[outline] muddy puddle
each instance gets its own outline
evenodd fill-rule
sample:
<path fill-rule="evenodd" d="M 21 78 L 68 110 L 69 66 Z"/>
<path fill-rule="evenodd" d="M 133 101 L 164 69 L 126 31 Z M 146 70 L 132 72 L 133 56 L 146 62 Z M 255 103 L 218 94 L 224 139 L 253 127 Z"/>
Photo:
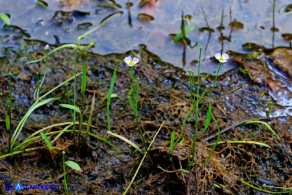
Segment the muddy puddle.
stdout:
<path fill-rule="evenodd" d="M 115 1 L 89 1 L 51 1 L 42 6 L 34 1 L 0 1 L 0 12 L 10 14 L 11 27 L 1 23 L 0 36 L 1 59 L 0 57 L 0 194 L 66 194 L 62 182 L 64 175 L 62 160 L 62 151 L 66 152 L 65 158 L 79 164 L 81 171 L 72 170 L 67 166 L 67 178 L 69 194 L 123 194 L 135 176 L 127 194 L 292 194 L 292 75 L 291 24 L 287 21 L 291 16 L 291 5 L 286 1 L 225 1 L 219 6 L 206 1 L 150 1 L 146 3 Z M 85 95 L 80 91 L 81 76 L 77 77 L 77 106 L 81 109 L 83 125 L 72 125 L 72 111 L 59 105 L 72 103 L 74 96 L 74 80 L 69 81 L 51 93 L 45 98 L 56 98 L 30 113 L 14 145 L 14 150 L 9 150 L 11 143 L 9 139 L 18 128 L 23 118 L 36 101 L 34 94 L 45 71 L 46 78 L 40 91 L 40 97 L 66 80 L 74 77 L 75 71 L 82 72 L 85 62 L 87 75 Z M 190 77 L 186 70 L 193 69 L 195 76 L 198 67 L 199 45 L 203 45 L 200 81 L 201 92 L 212 87 L 219 62 L 213 57 L 216 52 L 227 52 L 230 59 L 223 66 L 216 85 L 210 95 L 203 98 L 199 105 L 198 120 L 193 112 L 185 121 L 192 107 L 190 78 L 198 83 L 198 76 Z M 90 37 L 96 44 L 86 54 L 69 49 L 63 49 L 53 53 L 45 60 L 30 64 L 29 61 L 38 59 L 64 43 L 76 43 L 77 36 L 102 24 Z M 129 93 L 131 86 L 131 73 L 123 58 L 136 55 L 140 61 L 133 68 L 135 76 L 139 77 L 139 93 L 138 110 L 140 123 L 138 127 L 129 103 Z M 191 45 L 173 42 L 168 34 L 180 32 L 182 10 L 189 20 L 185 25 L 196 26 L 195 30 L 187 35 Z M 142 153 L 123 140 L 108 134 L 106 109 L 108 90 L 116 67 L 116 79 L 111 100 L 110 111 L 111 132 L 128 139 L 141 149 Z M 208 105 L 212 106 L 213 117 L 208 128 L 204 131 Z M 39 133 L 40 129 L 49 136 L 53 147 L 51 152 Z M 176 138 L 182 136 L 170 155 L 170 150 L 172 133 Z M 195 151 L 192 147 L 195 124 L 198 124 Z M 11 132 L 7 131 L 6 114 L 11 115 Z M 188 167 L 191 150 L 195 160 L 194 166 Z M 37 132 L 39 136 L 27 143 L 23 142 Z M 251 144 L 251 141 L 263 143 L 270 146 Z M 81 44 L 88 44 L 92 41 L 85 38 Z M 144 143 L 139 133 L 139 126 L 143 132 Z M 147 149 L 157 132 L 157 136 L 151 147 Z M 80 126 L 84 133 L 77 137 Z M 237 145 L 231 141 L 244 141 Z M 43 50 L 48 43 L 50 50 Z M 93 136 L 85 136 L 88 130 Z M 11 110 L 8 101 L 12 98 Z M 218 138 L 218 125 L 221 134 Z M 219 142 L 215 149 L 214 142 Z"/>

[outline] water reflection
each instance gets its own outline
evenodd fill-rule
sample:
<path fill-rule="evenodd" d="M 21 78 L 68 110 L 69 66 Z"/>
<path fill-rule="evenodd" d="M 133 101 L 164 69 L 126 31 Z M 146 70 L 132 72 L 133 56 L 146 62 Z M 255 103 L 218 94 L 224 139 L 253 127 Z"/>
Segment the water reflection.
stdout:
<path fill-rule="evenodd" d="M 252 43 L 268 48 L 283 46 L 289 46 L 290 42 L 283 39 L 282 34 L 290 33 L 292 25 L 289 19 L 289 0 L 268 1 L 264 0 L 250 1 L 233 0 L 217 1 L 195 1 L 189 0 L 179 1 L 175 0 L 161 1 L 152 1 L 148 4 L 139 5 L 138 1 L 124 1 L 120 0 L 112 1 L 67 1 L 61 5 L 56 1 L 47 1 L 49 7 L 43 8 L 33 0 L 22 1 L 12 0 L 10 1 L 0 1 L 1 12 L 10 13 L 12 25 L 19 27 L 29 34 L 31 39 L 37 39 L 45 41 L 51 44 L 55 44 L 55 36 L 59 37 L 60 43 L 75 43 L 78 36 L 106 21 L 102 27 L 90 35 L 97 43 L 93 51 L 100 54 L 115 53 L 122 53 L 131 49 L 138 49 L 140 43 L 147 45 L 149 50 L 161 57 L 161 59 L 174 65 L 185 69 L 196 68 L 192 63 L 198 60 L 198 47 L 192 48 L 185 45 L 175 44 L 168 35 L 180 31 L 181 13 L 190 16 L 188 20 L 191 26 L 196 26 L 195 30 L 189 33 L 187 37 L 192 43 L 196 42 L 204 47 L 202 72 L 214 73 L 216 66 L 210 58 L 216 53 L 230 50 L 247 53 L 241 46 L 247 42 Z M 21 42 L 15 44 L 13 36 L 4 29 L 0 27 L 1 55 L 4 47 L 18 48 Z M 227 64 L 222 68 L 222 72 L 229 70 L 232 66 Z M 223 11 L 229 9 L 229 13 Z"/>

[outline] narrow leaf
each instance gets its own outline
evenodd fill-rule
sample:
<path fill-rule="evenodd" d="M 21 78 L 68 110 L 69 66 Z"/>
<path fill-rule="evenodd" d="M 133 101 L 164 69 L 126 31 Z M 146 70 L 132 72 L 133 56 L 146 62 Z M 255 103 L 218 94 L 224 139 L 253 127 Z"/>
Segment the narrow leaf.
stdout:
<path fill-rule="evenodd" d="M 174 149 L 175 145 L 174 141 L 175 139 L 175 130 L 173 130 L 171 134 L 171 138 L 170 142 L 169 151 L 170 154 L 173 154 Z"/>
<path fill-rule="evenodd" d="M 68 160 L 68 161 L 65 162 L 66 165 L 73 169 L 77 171 L 81 171 L 81 168 L 80 167 L 76 162 Z"/>
<path fill-rule="evenodd" d="M 175 43 L 182 39 L 183 37 L 183 36 L 182 32 L 178 33 L 173 39 L 173 40 Z M 185 35 L 189 33 L 195 29 L 195 27 L 193 26 L 187 26 L 189 27 L 185 27 Z"/>
<path fill-rule="evenodd" d="M 38 0 L 37 3 L 44 8 L 47 8 L 48 7 L 48 3 L 46 1 L 42 0 Z"/>
<path fill-rule="evenodd" d="M 10 126 L 11 122 L 9 114 L 6 113 L 5 116 L 6 128 L 9 132 L 11 129 L 11 124 Z"/>
<path fill-rule="evenodd" d="M 8 15 L 3 13 L 1 15 L 0 13 L 0 17 L 2 20 L 6 25 L 10 25 L 10 19 Z"/>
<path fill-rule="evenodd" d="M 87 79 L 86 70 L 86 65 L 83 61 L 82 66 L 82 75 L 81 90 L 81 94 L 84 95 L 86 87 L 86 77 Z"/>
<path fill-rule="evenodd" d="M 69 104 L 60 104 L 61 107 L 67 108 L 77 112 L 80 114 L 81 114 L 81 112 L 79 108 L 79 107 Z"/>
<path fill-rule="evenodd" d="M 208 106 L 208 109 L 205 121 L 204 128 L 203 132 L 205 132 L 208 128 L 210 124 L 212 115 L 212 106 L 210 103 Z"/>
<path fill-rule="evenodd" d="M 117 134 L 110 131 L 107 131 L 107 133 L 120 139 L 129 144 L 133 147 L 139 152 L 142 154 L 145 152 L 141 151 L 143 150 L 138 147 L 140 146 L 138 146 L 130 140 L 122 136 Z"/>
<path fill-rule="evenodd" d="M 52 149 L 52 145 L 51 142 L 47 136 L 42 132 L 40 132 L 40 134 L 42 138 L 46 143 L 48 147 L 48 148 L 51 152 Z"/>

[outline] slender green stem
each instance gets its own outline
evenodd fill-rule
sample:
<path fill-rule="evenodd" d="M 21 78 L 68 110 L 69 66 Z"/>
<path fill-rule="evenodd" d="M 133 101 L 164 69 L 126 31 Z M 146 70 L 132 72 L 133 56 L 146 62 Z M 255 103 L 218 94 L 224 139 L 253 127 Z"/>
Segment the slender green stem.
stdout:
<path fill-rule="evenodd" d="M 77 70 L 77 50 L 75 50 L 74 53 L 74 77 L 73 92 L 73 104 L 76 108 L 77 94 L 77 74 L 76 76 Z M 73 115 L 74 129 L 75 127 L 76 117 L 76 113 L 73 109 Z"/>
<path fill-rule="evenodd" d="M 197 136 L 199 121 L 199 110 L 200 88 L 200 68 L 201 62 L 202 48 L 204 47 L 200 46 L 199 58 L 198 63 L 198 72 L 197 89 L 196 91 L 197 95 L 197 101 L 195 103 L 195 122 L 194 129 L 193 138 L 191 146 L 191 150 L 190 157 L 188 165 L 189 170 L 193 165 L 194 164 L 195 152 L 196 146 Z"/>
<path fill-rule="evenodd" d="M 62 154 L 62 160 L 63 168 L 64 178 L 62 182 L 63 184 L 66 195 L 69 195 L 67 181 L 67 174 L 65 162 L 65 151 L 63 151 Z"/>
<path fill-rule="evenodd" d="M 80 115 L 79 124 L 82 124 L 84 119 L 83 113 L 84 109 L 85 93 L 87 80 L 86 67 L 86 63 L 83 61 L 85 61 L 86 57 L 86 50 L 84 54 L 83 55 L 83 56 L 85 59 L 83 59 L 82 66 L 82 71 L 81 88 L 81 111 Z M 80 136 L 82 130 L 82 125 L 79 125 L 79 135 Z M 79 143 L 80 141 L 80 137 L 79 137 L 78 141 Z"/>
<path fill-rule="evenodd" d="M 134 74 L 134 72 L 132 66 L 130 66 L 130 71 L 131 83 L 131 87 L 132 87 L 129 93 L 128 97 L 131 108 L 134 114 L 135 118 L 138 128 L 140 136 L 141 139 L 144 144 L 144 137 L 142 129 L 140 125 L 140 122 L 138 114 L 138 110 L 139 94 L 139 78 L 135 79 Z"/>
<path fill-rule="evenodd" d="M 12 107 L 12 75 L 10 72 L 9 77 L 9 96 L 8 109 L 7 107 L 8 113 L 7 111 L 5 118 L 6 116 L 5 120 L 6 122 L 6 126 L 9 136 L 9 140 L 8 147 L 10 150 L 11 142 L 11 123 Z"/>
<path fill-rule="evenodd" d="M 205 105 L 209 98 L 217 83 L 219 73 L 221 69 L 222 65 L 221 61 L 220 63 L 216 73 L 215 79 L 212 86 L 210 92 L 209 90 L 208 95 L 205 101 L 201 107 L 201 108 Z M 207 92 L 207 88 L 206 88 L 201 96 L 200 96 L 199 100 L 200 102 L 203 97 L 203 95 Z"/>
<path fill-rule="evenodd" d="M 173 148 L 174 148 L 176 144 L 180 141 L 185 130 L 185 127 L 186 123 L 194 109 L 195 101 L 196 101 L 195 99 L 196 95 L 194 91 L 194 75 L 192 70 L 188 70 L 189 74 L 190 88 L 191 105 L 191 108 L 187 113 L 183 121 L 182 127 L 179 135 L 175 142 L 174 141 Z"/>
<path fill-rule="evenodd" d="M 44 60 L 45 62 L 45 67 L 44 74 L 40 83 L 36 88 L 34 96 L 35 100 L 39 98 L 39 94 L 42 86 L 46 77 L 48 66 L 48 58 L 47 53 L 46 51 Z"/>

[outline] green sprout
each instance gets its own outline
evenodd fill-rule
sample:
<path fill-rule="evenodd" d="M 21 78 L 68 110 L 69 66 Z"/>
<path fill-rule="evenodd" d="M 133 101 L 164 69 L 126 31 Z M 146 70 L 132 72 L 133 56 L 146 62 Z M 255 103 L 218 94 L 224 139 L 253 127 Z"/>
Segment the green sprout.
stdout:
<path fill-rule="evenodd" d="M 77 171 L 81 171 L 81 168 L 80 167 L 76 162 L 68 160 L 69 161 L 65 161 L 65 151 L 62 152 L 63 157 L 62 159 L 64 178 L 62 181 L 65 191 L 66 195 L 69 195 L 68 187 L 67 178 L 67 174 L 66 165 L 73 169 Z"/>

